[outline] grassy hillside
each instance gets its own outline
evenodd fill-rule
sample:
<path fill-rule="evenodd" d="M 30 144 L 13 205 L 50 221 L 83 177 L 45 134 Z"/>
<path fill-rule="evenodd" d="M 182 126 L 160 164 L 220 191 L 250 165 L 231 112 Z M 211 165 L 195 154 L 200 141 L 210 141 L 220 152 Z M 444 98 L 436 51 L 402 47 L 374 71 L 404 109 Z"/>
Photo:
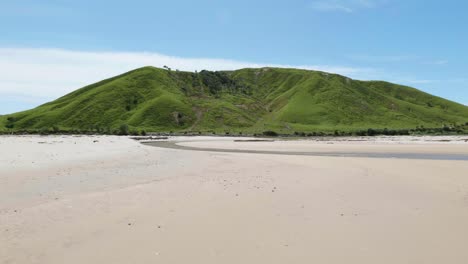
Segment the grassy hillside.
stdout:
<path fill-rule="evenodd" d="M 468 107 L 422 92 L 413 88 L 377 81 L 368 82 L 353 80 L 339 75 L 307 70 L 270 68 L 248 69 L 226 72 L 203 71 L 196 73 L 175 71 L 150 67 L 144 67 L 82 88 L 51 102 L 30 110 L 0 117 L 0 129 L 13 131 L 24 130 L 93 130 L 110 133 L 126 125 L 131 130 L 162 131 L 225 131 L 250 133 L 272 130 L 282 133 L 325 131 L 348 131 L 371 128 L 408 129 L 418 127 L 440 127 L 468 122 Z"/>

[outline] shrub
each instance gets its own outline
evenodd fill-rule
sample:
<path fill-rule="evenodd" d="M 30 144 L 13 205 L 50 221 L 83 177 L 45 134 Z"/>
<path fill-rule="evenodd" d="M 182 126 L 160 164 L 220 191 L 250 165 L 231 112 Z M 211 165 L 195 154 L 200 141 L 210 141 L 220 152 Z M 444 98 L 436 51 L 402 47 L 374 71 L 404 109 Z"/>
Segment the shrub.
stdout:
<path fill-rule="evenodd" d="M 129 133 L 129 128 L 127 124 L 122 124 L 119 128 L 119 133 L 117 134 L 122 135 L 128 135 Z"/>
<path fill-rule="evenodd" d="M 358 136 L 367 136 L 368 135 L 367 131 L 361 130 L 359 131 L 357 131 L 356 134 Z"/>
<path fill-rule="evenodd" d="M 399 130 L 399 135 L 410 135 L 409 130 Z"/>
<path fill-rule="evenodd" d="M 306 135 L 306 133 L 304 132 L 296 132 L 298 131 L 294 132 L 294 135 L 299 136 L 305 137 Z"/>
<path fill-rule="evenodd" d="M 264 131 L 263 134 L 264 136 L 277 137 L 278 135 L 278 133 L 274 131 Z"/>
<path fill-rule="evenodd" d="M 251 89 L 251 88 L 239 82 L 235 79 L 231 78 L 227 73 L 223 72 L 216 71 L 212 72 L 213 71 L 202 70 L 200 73 L 192 75 L 195 83 L 194 87 L 199 85 L 196 81 L 198 81 L 198 76 L 201 81 L 208 89 L 210 93 L 216 96 L 220 92 L 224 89 L 233 92 L 241 92 L 245 94 L 249 94 Z"/>
<path fill-rule="evenodd" d="M 369 128 L 367 132 L 367 135 L 370 136 L 375 136 L 379 133 L 377 131 L 371 128 Z"/>
<path fill-rule="evenodd" d="M 49 128 L 41 128 L 39 131 L 40 134 L 43 135 L 48 135 L 50 133 Z"/>

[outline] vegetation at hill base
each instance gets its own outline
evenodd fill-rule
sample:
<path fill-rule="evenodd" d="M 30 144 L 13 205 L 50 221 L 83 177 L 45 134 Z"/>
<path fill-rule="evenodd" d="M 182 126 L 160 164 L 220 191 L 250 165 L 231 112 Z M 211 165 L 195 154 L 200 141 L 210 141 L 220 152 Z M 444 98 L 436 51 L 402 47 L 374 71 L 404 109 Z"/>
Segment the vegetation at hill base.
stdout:
<path fill-rule="evenodd" d="M 468 107 L 423 92 L 413 88 L 381 81 L 361 81 L 334 74 L 309 70 L 274 68 L 243 69 L 234 71 L 215 71 L 188 72 L 150 67 L 143 67 L 82 88 L 31 110 L 0 116 L 0 133 L 86 133 L 109 134 L 145 134 L 149 132 L 160 132 L 185 134 L 274 135 L 314 136 L 327 135 L 395 135 L 418 134 L 468 134 Z"/>

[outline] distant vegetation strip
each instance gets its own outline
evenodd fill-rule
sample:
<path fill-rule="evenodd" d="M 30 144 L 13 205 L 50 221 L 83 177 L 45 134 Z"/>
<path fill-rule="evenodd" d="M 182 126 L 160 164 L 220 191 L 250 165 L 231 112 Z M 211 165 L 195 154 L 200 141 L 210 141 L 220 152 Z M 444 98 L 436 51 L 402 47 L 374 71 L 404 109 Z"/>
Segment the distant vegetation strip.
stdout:
<path fill-rule="evenodd" d="M 244 136 L 281 137 L 322 137 L 359 136 L 393 136 L 416 135 L 468 135 L 468 123 L 450 126 L 445 126 L 441 128 L 432 128 L 418 127 L 414 129 L 374 129 L 370 128 L 365 130 L 343 131 L 336 130 L 332 132 L 327 131 L 321 132 L 302 132 L 296 131 L 289 134 L 279 133 L 271 130 L 258 133 L 245 133 L 241 132 L 233 133 L 229 131 L 218 133 L 215 131 L 186 131 L 176 132 L 172 131 L 166 132 L 148 132 L 145 130 L 130 130 L 127 125 L 122 125 L 119 129 L 110 131 L 96 129 L 86 130 L 62 130 L 56 127 L 50 129 L 30 130 L 6 130 L 0 131 L 0 134 L 6 135 L 10 134 L 17 135 L 26 135 L 30 134 L 49 135 L 116 135 L 125 136 L 129 135 L 136 136 L 159 135 L 166 136 L 193 136 L 208 135 L 231 136 Z"/>

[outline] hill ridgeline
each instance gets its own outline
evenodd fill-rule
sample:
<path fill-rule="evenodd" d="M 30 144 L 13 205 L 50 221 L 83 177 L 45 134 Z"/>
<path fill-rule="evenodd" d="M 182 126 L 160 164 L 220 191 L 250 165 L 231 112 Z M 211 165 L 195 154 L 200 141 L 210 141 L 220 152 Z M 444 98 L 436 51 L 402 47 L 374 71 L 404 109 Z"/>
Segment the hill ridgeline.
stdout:
<path fill-rule="evenodd" d="M 111 133 L 124 127 L 131 131 L 172 131 L 249 133 L 268 131 L 289 134 L 299 131 L 307 132 L 330 131 L 356 131 L 369 128 L 378 129 L 392 129 L 437 128 L 464 125 L 468 122 L 468 107 L 451 101 L 428 94 L 413 88 L 381 81 L 360 81 L 334 74 L 308 70 L 273 68 L 244 69 L 233 71 L 217 71 L 186 72 L 152 67 L 143 67 L 103 81 L 84 87 L 53 101 L 33 109 L 0 117 L 0 131 L 36 131 L 43 130 L 70 131 L 99 131 L 105 133 Z"/>

